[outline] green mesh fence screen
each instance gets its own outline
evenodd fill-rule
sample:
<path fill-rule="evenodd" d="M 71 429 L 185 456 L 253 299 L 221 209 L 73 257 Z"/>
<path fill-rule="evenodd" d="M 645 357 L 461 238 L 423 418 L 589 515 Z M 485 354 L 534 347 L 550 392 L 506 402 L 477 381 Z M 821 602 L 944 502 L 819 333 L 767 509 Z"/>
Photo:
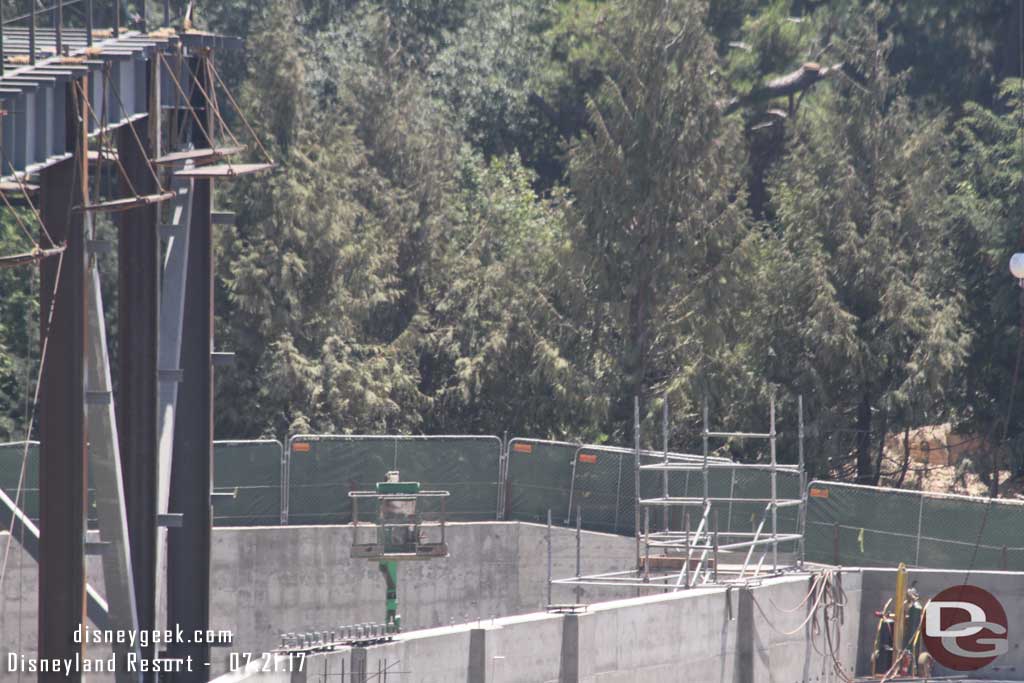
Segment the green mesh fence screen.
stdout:
<path fill-rule="evenodd" d="M 283 444 L 275 440 L 214 441 L 214 491 L 217 495 L 213 498 L 213 525 L 218 526 L 243 526 L 276 525 L 281 524 L 281 475 L 283 455 Z"/>
<path fill-rule="evenodd" d="M 588 529 L 629 535 L 635 532 L 635 452 L 630 449 L 602 446 L 581 446 L 576 449 L 572 485 L 572 515 L 580 507 L 583 526 Z M 738 467 L 716 467 L 708 471 L 708 496 L 715 498 L 770 498 L 770 471 Z M 713 509 L 718 510 L 719 531 L 755 531 L 764 513 L 766 502 L 716 502 Z M 672 497 L 703 497 L 703 475 L 698 471 L 670 471 L 668 475 L 668 494 Z M 678 506 L 669 506 L 667 510 L 652 505 L 650 515 L 651 529 L 663 528 L 666 522 L 672 530 L 684 527 L 684 510 Z M 640 494 L 643 499 L 663 497 L 665 486 L 662 471 L 640 470 Z M 780 469 L 777 473 L 777 494 L 779 498 L 798 499 L 800 494 L 799 474 Z M 778 509 L 778 533 L 796 533 L 798 524 L 798 507 Z M 670 462 L 700 465 L 702 456 L 670 453 Z M 641 465 L 662 463 L 664 454 L 654 451 L 641 451 Z M 700 507 L 688 507 L 694 529 L 701 517 Z M 731 461 L 718 457 L 708 457 L 711 464 L 730 465 Z M 763 531 L 771 532 L 769 523 Z"/>
<path fill-rule="evenodd" d="M 31 440 L 29 443 L 25 474 L 20 501 L 20 507 L 37 526 L 39 519 L 39 443 Z M 12 500 L 16 498 L 23 456 L 25 452 L 25 442 L 0 443 L 0 487 Z M 88 490 L 88 520 L 90 527 L 96 528 L 97 523 L 97 514 L 94 489 L 91 485 Z"/>
<path fill-rule="evenodd" d="M 421 437 L 302 435 L 289 439 L 286 507 L 288 524 L 348 523 L 352 516 L 352 506 L 348 491 L 373 489 L 376 483 L 384 480 L 387 470 L 400 470 L 402 480 L 420 482 L 424 489 L 449 491 L 451 495 L 446 502 L 448 520 L 452 521 L 494 519 L 497 511 L 501 440 L 495 437 L 449 436 L 425 436 Z M 367 519 L 360 506 L 360 519 Z"/>
<path fill-rule="evenodd" d="M 852 566 L 895 566 L 902 562 L 910 566 L 957 569 L 1024 570 L 1024 503 L 876 488 L 831 482 L 814 481 L 809 485 L 806 537 L 806 558 L 811 561 Z"/>
<path fill-rule="evenodd" d="M 572 464 L 578 445 L 566 442 L 514 438 L 508 443 L 506 473 L 506 518 L 530 522 L 547 523 L 547 510 L 551 510 L 553 523 L 561 524 L 566 522 L 569 506 L 570 491 L 572 484 Z"/>

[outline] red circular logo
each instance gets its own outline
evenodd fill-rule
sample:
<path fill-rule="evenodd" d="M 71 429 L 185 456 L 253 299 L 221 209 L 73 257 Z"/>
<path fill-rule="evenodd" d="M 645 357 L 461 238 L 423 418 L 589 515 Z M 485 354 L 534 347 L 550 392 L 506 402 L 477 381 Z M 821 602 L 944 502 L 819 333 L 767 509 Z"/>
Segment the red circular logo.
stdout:
<path fill-rule="evenodd" d="M 926 648 L 939 664 L 957 671 L 973 671 L 986 666 L 1008 650 L 1008 622 L 1004 608 L 992 594 L 976 586 L 964 584 L 946 589 L 934 597 L 927 605 L 924 613 L 923 638 Z"/>

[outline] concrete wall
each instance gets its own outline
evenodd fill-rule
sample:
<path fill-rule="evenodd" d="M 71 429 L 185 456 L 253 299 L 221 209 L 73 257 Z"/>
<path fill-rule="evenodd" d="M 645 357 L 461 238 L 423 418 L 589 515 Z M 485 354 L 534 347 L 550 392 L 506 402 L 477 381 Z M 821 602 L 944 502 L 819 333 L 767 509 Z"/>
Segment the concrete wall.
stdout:
<path fill-rule="evenodd" d="M 384 670 L 406 683 L 646 683 L 661 681 L 704 683 L 831 682 L 842 680 L 834 670 L 822 635 L 804 623 L 814 601 L 803 601 L 811 585 L 807 576 L 772 579 L 750 589 L 700 589 L 595 604 L 580 614 L 533 614 L 403 634 L 390 643 L 307 656 L 303 675 L 292 679 L 292 683 L 325 680 L 324 674 L 354 682 L 384 680 L 376 675 Z M 841 578 L 846 597 L 846 617 L 834 635 L 840 640 L 835 654 L 846 675 L 853 671 L 860 604 L 860 575 L 856 573 Z"/>
<path fill-rule="evenodd" d="M 344 624 L 384 621 L 384 583 L 375 562 L 350 558 L 352 526 L 293 526 L 277 527 L 214 528 L 211 577 L 211 628 L 232 630 L 235 640 L 234 647 L 213 649 L 213 673 L 226 672 L 230 651 L 263 652 L 277 646 L 281 632 L 318 630 Z M 447 526 L 449 558 L 401 563 L 399 570 L 399 606 L 404 628 L 409 630 L 536 611 L 546 607 L 547 551 L 545 526 L 516 522 L 454 523 Z M 14 542 L 0 602 L 0 658 L 12 652 L 34 656 L 36 650 L 37 566 Z M 634 539 L 608 534 L 582 532 L 582 562 L 585 573 L 620 569 L 634 562 Z M 553 571 L 557 578 L 575 573 L 576 544 L 574 530 L 553 528 Z M 88 558 L 89 576 L 94 585 L 103 588 L 99 558 Z M 554 601 L 575 601 L 571 588 L 555 587 Z M 609 594 L 584 589 L 581 600 L 593 601 Z M 6 534 L 0 534 L 0 553 L 6 542 Z M 0 681 L 7 675 L 0 665 Z"/>
<path fill-rule="evenodd" d="M 915 585 L 923 602 L 947 588 L 969 583 L 990 592 L 1001 602 L 1008 619 L 1009 651 L 990 664 L 970 674 L 976 679 L 991 680 L 1024 680 L 1024 574 L 1009 572 L 975 571 L 969 573 L 961 571 L 910 569 L 908 573 L 908 585 Z M 857 655 L 858 674 L 870 674 L 870 663 L 878 622 L 873 612 L 882 609 L 886 601 L 894 595 L 897 570 L 887 569 L 861 569 L 863 577 L 863 607 L 859 633 L 859 645 Z M 963 674 L 938 666 L 935 675 Z"/>

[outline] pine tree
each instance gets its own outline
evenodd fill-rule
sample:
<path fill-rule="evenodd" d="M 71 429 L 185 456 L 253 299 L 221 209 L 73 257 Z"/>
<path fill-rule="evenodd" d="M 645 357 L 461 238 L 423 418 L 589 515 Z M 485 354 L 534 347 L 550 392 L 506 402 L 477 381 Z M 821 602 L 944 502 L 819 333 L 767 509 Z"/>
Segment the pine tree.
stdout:
<path fill-rule="evenodd" d="M 863 84 L 846 78 L 831 81 L 832 93 L 817 92 L 813 109 L 802 114 L 793 130 L 789 154 L 772 179 L 769 189 L 781 232 L 763 277 L 775 302 L 772 324 L 761 331 L 759 344 L 769 351 L 768 374 L 804 394 L 812 425 L 823 438 L 837 429 L 854 429 L 858 481 L 874 483 L 879 473 L 873 457 L 882 436 L 901 418 L 911 420 L 911 409 L 943 415 L 941 400 L 951 375 L 963 359 L 967 339 L 962 320 L 963 296 L 951 273 L 949 207 L 951 157 L 941 118 L 932 119 L 913 113 L 904 92 L 905 76 L 889 74 L 885 63 L 890 44 L 881 41 L 871 21 L 854 28 L 841 47 L 844 59 L 863 76 Z"/>
<path fill-rule="evenodd" d="M 584 308 L 591 338 L 589 366 L 613 401 L 610 418 L 614 431 L 621 436 L 631 430 L 633 396 L 646 394 L 655 386 L 688 386 L 687 397 L 699 395 L 725 339 L 732 296 L 737 293 L 737 249 L 749 233 L 743 203 L 742 167 L 744 154 L 737 125 L 720 114 L 721 95 L 713 76 L 716 56 L 704 23 L 706 4 L 671 0 L 639 0 L 615 5 L 600 26 L 600 48 L 608 57 L 606 81 L 587 103 L 591 127 L 569 151 L 570 188 L 573 194 L 575 220 L 573 246 L 580 261 L 575 265 L 587 287 Z"/>

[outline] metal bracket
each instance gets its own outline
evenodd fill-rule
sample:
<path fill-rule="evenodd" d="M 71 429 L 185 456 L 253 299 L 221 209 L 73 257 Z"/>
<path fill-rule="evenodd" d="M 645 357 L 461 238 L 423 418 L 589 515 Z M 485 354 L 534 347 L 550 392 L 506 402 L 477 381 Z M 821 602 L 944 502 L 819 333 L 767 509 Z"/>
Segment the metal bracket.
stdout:
<path fill-rule="evenodd" d="M 169 239 L 181 233 L 182 226 L 174 224 L 163 224 L 159 226 L 159 234 L 162 239 Z"/>
<path fill-rule="evenodd" d="M 110 542 L 102 541 L 96 541 L 94 542 L 88 541 L 84 543 L 84 551 L 85 555 L 103 555 L 112 544 Z"/>
<path fill-rule="evenodd" d="M 87 253 L 94 254 L 112 253 L 113 249 L 113 243 L 107 240 L 91 239 L 86 241 Z"/>
<path fill-rule="evenodd" d="M 211 220 L 213 224 L 220 225 L 235 225 L 235 220 L 236 214 L 233 212 L 221 212 L 215 211 L 211 213 Z"/>
<path fill-rule="evenodd" d="M 233 366 L 235 362 L 235 352 L 211 352 L 211 362 L 214 367 L 224 367 Z"/>
<path fill-rule="evenodd" d="M 166 513 L 166 514 L 157 514 L 157 527 L 174 528 L 179 528 L 183 527 L 183 513 Z"/>
<path fill-rule="evenodd" d="M 85 405 L 110 405 L 113 401 L 112 393 L 108 391 L 85 391 Z"/>
<path fill-rule="evenodd" d="M 158 369 L 158 379 L 162 382 L 175 382 L 179 383 L 183 381 L 184 377 L 184 373 L 182 369 Z"/>

